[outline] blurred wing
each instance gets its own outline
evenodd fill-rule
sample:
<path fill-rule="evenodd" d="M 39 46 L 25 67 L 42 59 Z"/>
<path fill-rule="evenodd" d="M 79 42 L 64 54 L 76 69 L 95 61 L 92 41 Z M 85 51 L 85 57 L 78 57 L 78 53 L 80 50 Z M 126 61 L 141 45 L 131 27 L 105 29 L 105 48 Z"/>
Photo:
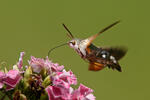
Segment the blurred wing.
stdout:
<path fill-rule="evenodd" d="M 99 60 L 96 61 L 98 62 L 90 62 L 89 66 L 89 70 L 93 71 L 97 71 L 101 70 L 107 66 L 109 67 L 107 68 L 110 68 L 114 70 L 115 69 L 120 72 L 122 72 L 121 66 L 120 66 L 118 62 L 117 63 L 113 63 L 113 62 L 109 60 L 110 61 L 106 60 L 99 59 Z"/>
<path fill-rule="evenodd" d="M 114 70 L 115 69 L 120 72 L 122 72 L 121 66 L 118 64 L 117 64 L 112 63 L 108 65 L 107 64 L 108 68 L 112 68 Z"/>
<path fill-rule="evenodd" d="M 108 47 L 110 48 L 105 48 L 103 49 L 107 51 L 111 54 L 110 55 L 114 56 L 116 60 L 120 60 L 124 55 L 125 57 L 126 51 L 127 53 L 127 48 L 123 47 Z"/>
<path fill-rule="evenodd" d="M 88 59 L 90 63 L 89 68 L 89 70 L 97 71 L 102 69 L 107 66 L 109 67 L 107 68 L 110 68 L 118 70 L 120 72 L 122 71 L 120 66 L 118 62 L 118 60 L 122 58 L 126 53 L 127 50 L 125 48 L 121 48 L 121 47 L 119 48 L 101 48 L 98 50 L 99 49 L 95 50 L 97 49 L 91 49 L 91 52 L 87 55 L 87 59 Z M 102 55 L 103 55 L 104 53 L 105 57 L 104 59 Z"/>
<path fill-rule="evenodd" d="M 118 70 L 120 72 L 122 72 L 121 66 L 119 64 L 118 60 L 119 60 L 123 57 L 124 57 L 127 51 L 127 48 L 123 47 L 112 47 L 108 48 L 102 48 L 102 50 L 107 51 L 109 55 L 108 57 L 109 58 L 104 60 L 107 60 L 103 62 L 107 65 L 105 66 L 109 66 L 107 67 L 110 68 Z M 110 58 L 113 57 L 113 59 Z"/>
<path fill-rule="evenodd" d="M 114 26 L 120 22 L 121 21 L 117 21 L 115 22 L 112 24 L 111 24 L 103 29 L 98 33 L 88 38 L 90 40 L 89 45 L 91 44 L 94 39 L 102 33 Z"/>

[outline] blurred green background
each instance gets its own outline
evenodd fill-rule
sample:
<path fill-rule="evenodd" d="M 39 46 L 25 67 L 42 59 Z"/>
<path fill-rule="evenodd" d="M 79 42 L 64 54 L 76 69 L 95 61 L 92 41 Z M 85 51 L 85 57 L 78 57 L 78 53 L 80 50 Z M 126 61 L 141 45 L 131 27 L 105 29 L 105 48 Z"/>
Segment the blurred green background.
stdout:
<path fill-rule="evenodd" d="M 18 61 L 19 54 L 22 50 L 26 52 L 24 63 L 27 64 L 25 60 L 29 59 L 31 55 L 44 58 L 47 54 L 49 49 L 65 42 L 69 41 L 69 39 L 66 35 L 66 31 L 64 29 L 61 24 L 65 23 L 76 37 L 81 38 L 86 38 L 98 32 L 103 28 L 108 25 L 118 20 L 123 21 L 97 38 L 94 42 L 95 45 L 100 46 L 118 46 L 122 45 L 127 47 L 129 49 L 127 54 L 120 62 L 123 72 L 121 73 L 105 68 L 104 70 L 97 72 L 92 72 L 88 71 L 88 64 L 79 57 L 72 49 L 67 46 L 62 47 L 56 50 L 51 53 L 51 59 L 55 62 L 65 65 L 65 68 L 69 70 L 70 69 L 75 73 L 78 78 L 78 82 L 88 86 L 94 90 L 94 94 L 98 100 L 150 100 L 150 73 L 150 68 L 148 64 L 149 58 L 150 44 L 150 32 L 149 28 L 150 24 L 150 12 L 149 14 L 150 5 L 149 7 L 150 2 L 147 0 L 0 0 L 0 5 L 0 62 L 6 61 L 9 68 Z"/>

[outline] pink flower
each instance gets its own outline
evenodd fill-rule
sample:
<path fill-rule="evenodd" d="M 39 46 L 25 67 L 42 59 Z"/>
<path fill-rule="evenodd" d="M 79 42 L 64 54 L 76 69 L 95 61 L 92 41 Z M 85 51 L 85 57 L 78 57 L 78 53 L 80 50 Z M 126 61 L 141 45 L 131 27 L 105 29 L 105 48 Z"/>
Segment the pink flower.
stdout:
<path fill-rule="evenodd" d="M 61 67 L 58 63 L 54 63 L 46 57 L 46 59 L 38 58 L 33 57 L 35 56 L 31 56 L 31 59 L 28 61 L 29 65 L 23 68 L 23 57 L 25 53 L 21 51 L 18 63 L 15 65 L 14 65 L 12 70 L 7 71 L 6 67 L 5 69 L 5 73 L 1 71 L 0 72 L 0 90 L 4 89 L 7 91 L 14 89 L 12 90 L 14 91 L 10 91 L 10 95 L 15 95 L 16 98 L 19 97 L 19 100 L 22 98 L 26 99 L 27 98 L 32 99 L 33 95 L 35 99 L 42 99 L 46 97 L 48 93 L 49 100 L 95 100 L 95 96 L 92 94 L 93 90 L 81 84 L 80 85 L 78 89 L 74 90 L 71 86 L 72 85 L 76 85 L 77 83 L 77 79 L 73 72 L 70 70 L 71 71 L 67 71 L 65 70 L 63 64 Z M 25 89 L 22 89 L 22 84 L 24 84 Z M 32 92 L 34 94 L 28 95 L 28 94 Z M 45 93 L 46 91 L 47 93 L 47 94 Z"/>
<path fill-rule="evenodd" d="M 73 73 L 72 71 L 65 72 L 67 71 L 63 70 L 62 72 L 56 72 L 56 75 L 52 77 L 53 84 L 57 86 L 61 86 L 66 88 L 70 88 L 70 85 L 73 85 L 71 84 L 76 85 L 77 83 L 77 79 Z"/>
<path fill-rule="evenodd" d="M 46 89 L 47 94 L 48 92 L 49 100 L 95 100 L 95 96 L 92 94 L 93 90 L 81 84 L 80 84 L 79 88 L 77 90 L 73 91 L 73 89 L 71 87 L 67 89 L 67 88 L 62 87 L 58 86 L 48 86 Z"/>
<path fill-rule="evenodd" d="M 23 57 L 25 53 L 23 52 L 21 52 L 20 55 L 19 62 L 17 64 L 19 69 L 21 69 L 23 66 Z"/>
<path fill-rule="evenodd" d="M 72 100 L 95 100 L 95 96 L 92 94 L 93 90 L 87 87 L 82 84 L 80 84 L 79 88 L 73 92 L 72 96 Z"/>
<path fill-rule="evenodd" d="M 0 90 L 3 86 L 3 80 L 5 76 L 5 73 L 0 71 Z"/>
<path fill-rule="evenodd" d="M 22 76 L 21 76 L 19 71 L 17 70 L 10 70 L 8 71 L 10 72 L 6 73 L 6 77 L 4 79 L 4 83 L 7 85 L 6 89 L 7 91 L 12 89 L 16 87 L 15 86 L 19 83 L 22 78 Z"/>
<path fill-rule="evenodd" d="M 53 72 L 58 72 L 63 70 L 64 68 L 63 64 L 62 66 L 58 66 L 60 65 L 57 63 L 52 63 L 48 58 L 48 56 L 45 61 L 45 65 L 46 65 L 48 70 L 50 71 L 51 70 Z"/>
<path fill-rule="evenodd" d="M 39 73 L 40 73 L 42 69 L 47 69 L 49 73 L 53 72 L 62 71 L 64 67 L 65 66 L 58 66 L 60 65 L 56 63 L 56 64 L 51 62 L 48 58 L 47 56 L 46 60 L 40 58 L 36 58 L 32 56 L 30 61 L 29 62 L 29 63 L 32 68 L 34 72 Z"/>
<path fill-rule="evenodd" d="M 48 86 L 46 89 L 47 92 L 49 97 L 49 100 L 71 100 L 71 92 L 74 90 L 71 88 L 67 89 L 62 87 L 56 86 Z"/>
<path fill-rule="evenodd" d="M 39 73 L 40 73 L 43 68 L 44 70 L 45 64 L 45 63 L 44 59 L 38 58 L 33 57 L 35 56 L 31 56 L 31 61 L 30 59 L 29 64 L 32 68 L 34 72 Z"/>

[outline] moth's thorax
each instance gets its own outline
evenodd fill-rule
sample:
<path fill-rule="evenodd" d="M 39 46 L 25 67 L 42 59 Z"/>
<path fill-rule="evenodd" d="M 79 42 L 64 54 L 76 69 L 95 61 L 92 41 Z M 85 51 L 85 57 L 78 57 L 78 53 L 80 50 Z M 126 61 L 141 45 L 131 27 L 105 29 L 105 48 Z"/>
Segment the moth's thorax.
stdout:
<path fill-rule="evenodd" d="M 82 54 L 86 56 L 86 49 L 89 44 L 90 40 L 89 42 L 89 39 L 85 39 L 81 41 L 79 45 L 80 50 L 82 53 Z"/>
<path fill-rule="evenodd" d="M 70 41 L 69 42 L 69 46 L 75 50 L 76 52 L 77 50 L 77 52 L 82 58 L 86 57 L 86 49 L 89 43 L 89 39 L 82 40 L 78 39 L 74 39 Z"/>

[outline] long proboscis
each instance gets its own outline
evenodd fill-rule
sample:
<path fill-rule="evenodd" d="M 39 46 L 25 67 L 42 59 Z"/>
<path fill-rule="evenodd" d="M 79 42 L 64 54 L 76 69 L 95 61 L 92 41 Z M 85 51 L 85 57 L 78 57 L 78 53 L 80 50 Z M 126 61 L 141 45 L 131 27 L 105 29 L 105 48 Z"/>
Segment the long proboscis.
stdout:
<path fill-rule="evenodd" d="M 55 49 L 68 44 L 69 43 L 66 43 L 59 45 L 49 50 L 48 55 L 48 59 L 49 57 L 51 52 Z"/>
<path fill-rule="evenodd" d="M 65 24 L 62 24 L 65 29 L 66 29 L 69 34 L 67 34 L 69 37 L 73 39 L 74 37 L 71 32 L 67 27 Z"/>

